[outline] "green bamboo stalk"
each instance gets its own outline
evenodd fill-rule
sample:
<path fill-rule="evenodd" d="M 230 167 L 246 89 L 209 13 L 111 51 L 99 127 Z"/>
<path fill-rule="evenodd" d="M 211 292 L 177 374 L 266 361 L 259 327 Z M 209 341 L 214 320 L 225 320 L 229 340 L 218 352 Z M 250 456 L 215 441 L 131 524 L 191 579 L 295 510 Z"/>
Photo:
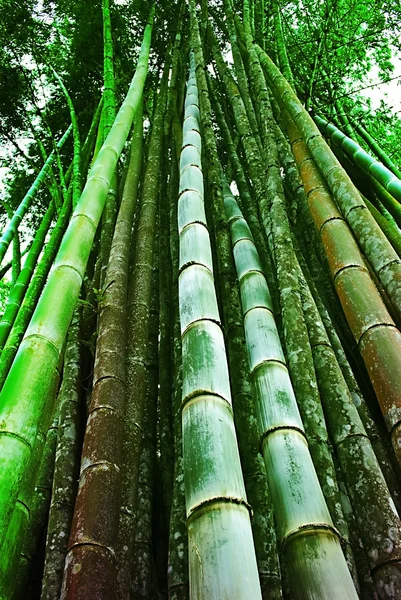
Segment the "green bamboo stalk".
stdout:
<path fill-rule="evenodd" d="M 0 321 L 0 354 L 4 347 L 11 329 L 14 323 L 35 269 L 38 258 L 42 250 L 46 236 L 51 225 L 54 215 L 54 204 L 52 200 L 45 214 L 33 240 L 32 244 L 22 270 L 11 292 L 3 315 Z"/>
<path fill-rule="evenodd" d="M 294 79 L 288 57 L 285 41 L 283 30 L 279 3 L 278 0 L 273 0 L 273 7 L 274 31 L 276 41 L 279 64 L 281 71 L 293 89 L 295 89 Z"/>
<path fill-rule="evenodd" d="M 39 550 L 41 538 L 45 530 L 51 498 L 53 474 L 57 441 L 59 421 L 59 407 L 57 406 L 52 424 L 47 433 L 38 475 L 35 486 L 31 509 L 30 519 L 28 524 L 28 528 L 22 548 L 19 563 L 16 580 L 14 584 L 13 595 L 13 599 L 18 600 L 25 597 L 32 574 Z"/>
<path fill-rule="evenodd" d="M 365 128 L 360 121 L 348 114 L 348 117 L 354 127 L 361 137 L 380 160 L 384 166 L 385 166 L 399 179 L 401 179 L 401 172 L 395 164 L 391 159 L 376 141 L 369 133 Z"/>
<path fill-rule="evenodd" d="M 82 453 L 79 483 L 67 554 L 63 585 L 63 598 L 75 598 L 81 588 L 91 589 L 100 600 L 105 593 L 109 598 L 116 585 L 117 569 L 115 554 L 118 524 L 121 483 L 121 452 L 126 392 L 126 376 L 125 372 L 127 283 L 130 255 L 130 238 L 136 203 L 138 181 L 141 170 L 142 158 L 143 112 L 141 100 L 137 112 L 127 177 L 110 251 L 109 262 L 105 278 L 105 291 L 100 302 L 98 320 L 98 334 L 94 366 L 93 385 Z M 102 577 L 97 573 L 100 569 Z"/>
<path fill-rule="evenodd" d="M 147 381 L 146 362 L 148 338 L 148 324 L 152 290 L 152 272 L 160 177 L 160 165 L 162 158 L 162 144 L 167 93 L 169 66 L 169 55 L 167 54 L 162 80 L 153 121 L 143 182 L 141 208 L 138 218 L 133 250 L 134 254 L 134 263 L 129 277 L 127 309 L 127 343 L 126 370 L 127 392 L 124 419 L 124 427 L 122 451 L 122 486 L 118 538 L 116 542 L 117 564 L 118 569 L 117 582 L 118 594 L 122 597 L 128 597 L 132 569 L 133 547 L 135 532 L 135 519 L 134 514 L 137 498 L 139 462 L 142 437 L 142 423 Z"/>
<path fill-rule="evenodd" d="M 69 110 L 73 132 L 73 180 L 73 197 L 72 199 L 73 209 L 75 209 L 80 197 L 82 189 L 81 174 L 81 145 L 78 121 L 75 109 L 70 95 L 58 73 L 52 68 L 52 70 L 65 96 Z"/>
<path fill-rule="evenodd" d="M 59 382 L 59 370 L 61 359 L 53 372 L 47 395 L 42 401 L 48 410 L 48 418 L 43 420 L 38 430 L 30 458 L 28 475 L 20 485 L 8 529 L 0 545 L 0 598 L 6 600 L 12 597 L 20 560 L 20 556 L 31 514 L 32 498 L 48 430 L 50 426 L 49 412 L 51 417 L 53 401 Z"/>
<path fill-rule="evenodd" d="M 12 267 L 12 261 L 7 262 L 4 266 L 0 268 L 0 280 L 3 279 L 6 274 Z M 32 243 L 31 241 L 21 253 L 21 258 L 26 254 L 28 253 L 31 247 Z"/>
<path fill-rule="evenodd" d="M 42 581 L 41 600 L 48 600 L 60 597 L 63 573 L 77 487 L 79 468 L 79 461 L 81 449 L 82 394 L 80 361 L 81 357 L 80 340 L 80 308 L 76 307 L 68 333 L 63 371 L 63 379 L 58 398 L 60 406 L 60 413 L 53 481 L 46 539 L 45 561 Z"/>
<path fill-rule="evenodd" d="M 262 449 L 277 521 L 277 529 L 291 585 L 291 597 L 300 600 L 304 598 L 334 599 L 358 598 L 342 552 L 338 533 L 333 526 L 308 448 L 308 444 L 276 328 L 268 289 L 250 231 L 232 195 L 227 188 L 225 195 L 225 206 L 231 230 L 234 254 L 240 286 L 249 363 L 254 387 Z"/>
<path fill-rule="evenodd" d="M 55 176 L 54 171 L 52 166 L 50 166 L 47 177 L 45 181 L 56 207 L 57 213 L 61 208 L 63 201 L 62 192 Z M 37 144 L 43 161 L 43 165 L 46 163 L 47 157 L 46 151 L 41 139 L 38 135 L 35 128 L 33 124 L 28 117 L 30 129 Z M 52 140 L 53 150 L 55 145 L 52 136 L 51 131 L 45 123 L 45 127 L 48 131 Z M 44 121 L 43 117 L 39 110 L 39 115 L 43 123 Z M 59 162 L 59 158 L 56 153 L 56 157 Z"/>
<path fill-rule="evenodd" d="M 97 226 L 100 219 L 112 175 L 128 134 L 131 123 L 141 97 L 146 74 L 152 25 L 149 23 L 146 29 L 137 71 L 132 82 L 130 89 L 113 126 L 92 168 L 86 185 L 65 235 L 56 260 L 38 304 L 25 337 L 21 344 L 0 396 L 0 542 L 4 539 L 11 517 L 12 509 L 21 483 L 28 473 L 29 461 L 37 431 L 41 423 L 47 417 L 44 401 L 48 394 L 53 376 L 81 287 L 86 265 Z"/>
<path fill-rule="evenodd" d="M 332 139 L 342 149 L 348 154 L 355 164 L 359 166 L 362 170 L 371 175 L 384 186 L 384 188 L 401 203 L 401 181 L 395 174 L 378 160 L 370 155 L 358 145 L 359 144 L 340 131 L 336 126 L 328 122 L 318 115 L 314 115 L 314 120 L 321 131 Z"/>
<path fill-rule="evenodd" d="M 227 362 L 214 285 L 210 241 L 205 219 L 203 199 L 203 179 L 200 160 L 201 142 L 198 120 L 198 90 L 196 82 L 194 58 L 192 54 L 186 101 L 181 159 L 179 199 L 183 217 L 179 220 L 180 254 L 179 292 L 183 374 L 182 409 L 184 474 L 189 547 L 190 598 L 261 598 L 260 587 L 248 508 L 234 428 Z M 195 2 L 190 0 L 191 19 L 195 19 Z"/>
<path fill-rule="evenodd" d="M 106 138 L 111 128 L 116 116 L 116 98 L 114 68 L 113 43 L 109 0 L 102 0 L 103 29 L 104 49 L 104 64 L 103 68 L 104 78 L 104 108 L 102 116 L 103 120 L 104 136 Z M 102 219 L 100 249 L 102 265 L 101 266 L 101 286 L 105 283 L 106 274 L 118 207 L 117 194 L 118 184 L 116 172 L 111 180 L 108 194 Z"/>
<path fill-rule="evenodd" d="M 348 136 L 355 141 L 358 141 L 352 125 L 349 120 L 349 116 L 347 114 L 344 110 L 343 106 L 340 100 L 336 99 L 334 102 L 335 109 L 339 121 L 342 125 L 342 127 L 347 135 Z M 328 79 L 326 72 L 324 72 L 324 76 Z"/>
<path fill-rule="evenodd" d="M 401 228 L 401 204 L 392 196 L 385 189 L 375 178 L 370 175 L 366 176 L 366 173 L 358 169 L 344 152 L 334 143 L 331 149 L 352 180 L 354 184 L 364 196 L 368 198 L 380 211 L 386 218 Z"/>
<path fill-rule="evenodd" d="M 18 227 L 27 211 L 31 205 L 40 186 L 45 179 L 48 172 L 55 157 L 55 151 L 52 151 L 48 157 L 40 172 L 33 183 L 17 209 L 5 228 L 0 239 L 0 264 L 3 259 L 8 247 L 12 240 Z M 57 148 L 61 149 L 71 133 L 72 125 L 70 125 L 58 143 Z"/>
<path fill-rule="evenodd" d="M 12 257 L 12 277 L 11 284 L 13 289 L 21 271 L 21 258 L 20 239 L 18 229 L 17 229 L 14 236 L 13 240 Z"/>
<path fill-rule="evenodd" d="M 173 324 L 173 360 L 174 364 L 173 393 L 173 422 L 174 444 L 174 478 L 172 504 L 169 533 L 168 568 L 168 592 L 170 600 L 189 600 L 188 547 L 186 524 L 184 476 L 182 445 L 181 401 L 182 393 L 182 352 L 179 313 L 178 281 L 179 271 L 179 244 L 177 222 L 178 218 L 177 209 L 177 201 L 179 186 L 179 176 L 178 163 L 175 152 L 172 152 L 171 173 L 169 180 L 170 242 L 170 252 L 172 268 L 172 302 L 174 319 Z"/>
<path fill-rule="evenodd" d="M 369 210 L 377 223 L 390 242 L 400 258 L 401 258 L 401 233 L 399 229 L 385 218 L 377 208 L 365 197 L 363 197 L 366 205 Z"/>

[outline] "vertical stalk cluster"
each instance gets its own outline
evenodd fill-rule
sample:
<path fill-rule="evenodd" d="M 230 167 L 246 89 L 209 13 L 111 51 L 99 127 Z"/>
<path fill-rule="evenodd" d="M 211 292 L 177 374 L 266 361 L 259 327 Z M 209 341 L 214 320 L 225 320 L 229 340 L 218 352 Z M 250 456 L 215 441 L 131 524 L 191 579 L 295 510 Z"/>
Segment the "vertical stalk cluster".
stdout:
<path fill-rule="evenodd" d="M 358 598 L 343 555 L 338 534 L 333 525 L 308 448 L 308 444 L 275 324 L 269 291 L 251 233 L 230 191 L 226 187 L 225 196 L 225 207 L 230 226 L 235 260 L 240 287 L 249 364 L 255 393 L 262 450 L 277 520 L 277 529 L 291 584 L 291 598 Z"/>

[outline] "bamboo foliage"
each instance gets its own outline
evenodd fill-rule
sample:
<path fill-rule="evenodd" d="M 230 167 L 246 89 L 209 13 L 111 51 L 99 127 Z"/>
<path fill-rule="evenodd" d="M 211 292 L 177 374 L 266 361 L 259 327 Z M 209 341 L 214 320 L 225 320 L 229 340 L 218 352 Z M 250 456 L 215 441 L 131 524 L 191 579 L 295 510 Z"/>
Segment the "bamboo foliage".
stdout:
<path fill-rule="evenodd" d="M 333 526 L 308 449 L 308 445 L 276 327 L 268 288 L 261 267 L 258 254 L 250 231 L 234 198 L 226 186 L 225 195 L 225 207 L 231 230 L 234 255 L 240 287 L 249 364 L 255 393 L 262 450 L 277 520 L 277 529 L 291 584 L 291 598 L 358 598 L 343 555 L 338 534 Z"/>
<path fill-rule="evenodd" d="M 78 297 L 91 247 L 117 161 L 127 137 L 141 97 L 147 69 L 152 26 L 150 22 L 146 28 L 137 70 L 126 98 L 122 105 L 111 130 L 92 168 L 87 182 L 65 235 L 55 262 L 24 339 L 21 344 L 0 396 L 0 419 L 1 423 L 0 438 L 0 541 L 4 540 L 10 523 L 12 510 L 21 482 L 26 477 L 37 432 L 47 417 L 44 400 L 48 395 L 64 341 Z"/>
<path fill-rule="evenodd" d="M 190 589 L 191 598 L 261 598 L 249 513 L 241 471 L 233 423 L 230 388 L 224 344 L 213 281 L 213 268 L 208 230 L 206 225 L 203 201 L 203 179 L 200 160 L 201 144 L 198 121 L 198 92 L 196 83 L 194 58 L 191 54 L 191 67 L 186 99 L 183 132 L 183 146 L 180 162 L 180 189 L 178 213 L 180 244 L 180 264 L 179 293 L 183 372 L 182 411 L 184 470 L 189 547 Z"/>

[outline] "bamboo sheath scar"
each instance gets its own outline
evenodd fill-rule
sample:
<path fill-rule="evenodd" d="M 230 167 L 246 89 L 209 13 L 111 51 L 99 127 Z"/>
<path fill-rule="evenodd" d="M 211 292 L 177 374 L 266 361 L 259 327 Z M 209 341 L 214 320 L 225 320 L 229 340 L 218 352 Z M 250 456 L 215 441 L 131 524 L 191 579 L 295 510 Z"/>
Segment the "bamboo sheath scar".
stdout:
<path fill-rule="evenodd" d="M 288 83 L 268 56 L 255 44 L 261 62 L 273 91 L 281 101 L 296 124 L 305 141 L 314 160 L 327 181 L 329 187 L 345 219 L 352 230 L 358 243 L 391 301 L 398 318 L 401 323 L 401 261 L 397 254 L 367 208 L 360 195 L 321 135 L 319 130 L 294 93 Z"/>
<path fill-rule="evenodd" d="M 203 196 L 203 177 L 201 167 L 201 142 L 198 119 L 198 90 L 196 82 L 194 58 L 191 53 L 191 66 L 185 103 L 185 114 L 183 130 L 183 144 L 180 162 L 180 179 L 178 213 L 180 248 L 179 296 L 183 370 L 182 411 L 184 474 L 189 547 L 190 594 L 193 600 L 230 598 L 241 599 L 261 599 L 261 594 L 250 520 L 234 427 L 230 386 L 223 332 L 221 328 L 213 277 L 213 268 L 209 235 L 206 224 Z"/>
<path fill-rule="evenodd" d="M 89 255 L 115 167 L 126 140 L 142 94 L 147 69 L 152 25 L 146 27 L 137 69 L 128 93 L 122 105 L 111 130 L 92 168 L 87 182 L 64 237 L 57 257 L 41 297 L 3 388 L 0 398 L 0 544 L 5 539 L 17 493 L 30 468 L 30 460 L 38 430 L 48 417 L 44 401 L 50 392 L 55 371 L 81 287 Z"/>
<path fill-rule="evenodd" d="M 345 313 L 346 317 L 359 348 L 378 398 L 397 458 L 401 465 L 401 333 L 396 327 L 365 265 L 365 261 L 347 224 L 338 210 L 328 189 L 293 121 L 289 118 L 287 127 L 294 154 L 303 182 L 311 213 L 321 237 L 336 290 Z"/>
<path fill-rule="evenodd" d="M 225 207 L 230 226 L 235 261 L 239 280 L 249 363 L 257 406 L 261 446 L 277 521 L 278 534 L 291 585 L 291 597 L 298 600 L 313 598 L 326 599 L 339 599 L 358 598 L 343 554 L 338 533 L 334 527 L 315 471 L 274 319 L 269 291 L 252 235 L 234 198 L 226 185 L 225 196 Z"/>

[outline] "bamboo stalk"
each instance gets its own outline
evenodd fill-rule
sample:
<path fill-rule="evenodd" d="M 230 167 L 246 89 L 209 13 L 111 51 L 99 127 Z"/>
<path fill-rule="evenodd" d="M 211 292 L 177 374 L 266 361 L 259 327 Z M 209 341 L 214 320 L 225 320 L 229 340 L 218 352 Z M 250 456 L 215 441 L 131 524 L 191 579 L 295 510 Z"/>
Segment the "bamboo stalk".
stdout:
<path fill-rule="evenodd" d="M 118 594 L 125 598 L 129 592 L 132 569 L 133 547 L 135 536 L 135 512 L 138 490 L 139 464 L 142 439 L 142 420 L 147 388 L 146 358 L 147 354 L 149 313 L 152 295 L 152 272 L 156 230 L 160 176 L 160 163 L 162 159 L 162 148 L 169 68 L 169 55 L 167 54 L 164 70 L 153 121 L 143 182 L 141 208 L 138 217 L 133 248 L 134 260 L 128 283 L 127 318 L 127 343 L 126 366 L 127 395 L 123 417 L 124 421 L 122 451 L 122 487 L 118 534 L 116 546 L 118 572 L 117 581 Z"/>
<path fill-rule="evenodd" d="M 198 92 L 195 74 L 195 61 L 191 54 L 191 67 L 187 90 L 181 159 L 179 209 L 180 263 L 179 292 L 183 371 L 182 406 L 184 473 L 189 545 L 190 589 L 191 598 L 261 598 L 258 574 L 250 521 L 233 422 L 230 387 L 223 335 L 221 329 L 214 286 L 210 242 L 206 225 L 203 201 L 203 179 L 200 160 L 201 142 L 198 120 Z M 190 8 L 193 19 L 195 15 L 195 3 L 191 0 Z"/>
<path fill-rule="evenodd" d="M 142 145 L 143 117 L 141 100 L 137 112 L 127 177 L 110 251 L 110 256 L 105 278 L 105 291 L 100 303 L 92 392 L 83 446 L 78 492 L 74 511 L 63 583 L 63 598 L 75 598 L 80 588 L 92 589 L 100 599 L 105 594 L 109 597 L 116 585 L 117 569 L 115 556 L 119 514 L 121 483 L 121 461 L 122 439 L 126 393 L 126 376 L 125 369 L 127 284 L 129 267 L 131 230 L 135 211 L 138 183 L 142 161 Z M 101 579 L 98 573 L 99 568 L 102 573 Z"/>

